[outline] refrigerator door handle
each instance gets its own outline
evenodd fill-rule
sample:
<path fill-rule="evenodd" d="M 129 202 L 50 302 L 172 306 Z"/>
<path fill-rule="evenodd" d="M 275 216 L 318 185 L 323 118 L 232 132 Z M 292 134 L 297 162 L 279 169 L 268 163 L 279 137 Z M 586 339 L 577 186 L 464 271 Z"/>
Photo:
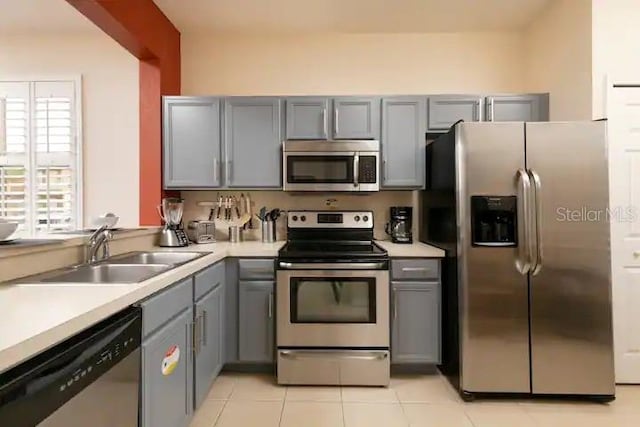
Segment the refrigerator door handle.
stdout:
<path fill-rule="evenodd" d="M 531 233 L 530 235 L 531 210 L 530 206 L 531 180 L 529 174 L 523 169 L 517 170 L 518 210 L 518 214 L 522 217 L 518 222 L 518 235 L 521 241 L 518 247 L 518 255 L 516 261 L 516 268 L 520 274 L 527 275 L 531 269 Z"/>
<path fill-rule="evenodd" d="M 532 237 L 535 242 L 534 249 L 535 247 L 535 261 L 531 268 L 532 275 L 537 275 L 541 270 L 543 266 L 542 239 L 541 241 L 542 219 L 541 192 L 541 180 L 539 175 L 534 169 L 529 169 L 528 173 L 534 186 L 533 195 L 533 215 L 534 221 L 531 222 L 534 228 Z"/>

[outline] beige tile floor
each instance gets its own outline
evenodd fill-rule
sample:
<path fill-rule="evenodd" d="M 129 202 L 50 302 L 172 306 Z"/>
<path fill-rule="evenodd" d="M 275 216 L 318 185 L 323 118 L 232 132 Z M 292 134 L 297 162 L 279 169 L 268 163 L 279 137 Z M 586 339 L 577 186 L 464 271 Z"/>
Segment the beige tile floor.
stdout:
<path fill-rule="evenodd" d="M 602 404 L 574 401 L 482 400 L 465 404 L 444 378 L 438 375 L 394 376 L 389 388 L 329 387 L 278 387 L 273 376 L 246 374 L 223 374 L 217 379 L 204 403 L 195 415 L 191 427 L 401 427 L 632 427 L 640 427 L 640 386 L 618 386 L 616 401 L 610 404 Z"/>

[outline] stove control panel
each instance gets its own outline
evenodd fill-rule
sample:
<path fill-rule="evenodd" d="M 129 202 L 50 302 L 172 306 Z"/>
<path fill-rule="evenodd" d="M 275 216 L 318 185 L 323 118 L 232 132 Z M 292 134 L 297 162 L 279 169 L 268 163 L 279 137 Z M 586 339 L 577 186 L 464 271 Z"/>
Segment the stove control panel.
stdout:
<path fill-rule="evenodd" d="M 373 229 L 373 212 L 369 211 L 289 211 L 287 217 L 289 228 L 316 228 L 320 229 L 325 228 L 366 229 Z"/>

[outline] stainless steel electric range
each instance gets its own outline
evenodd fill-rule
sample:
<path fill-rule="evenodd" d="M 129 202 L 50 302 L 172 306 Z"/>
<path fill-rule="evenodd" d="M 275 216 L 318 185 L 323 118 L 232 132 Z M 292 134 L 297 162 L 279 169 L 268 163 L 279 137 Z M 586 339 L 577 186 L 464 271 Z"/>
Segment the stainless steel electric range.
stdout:
<path fill-rule="evenodd" d="M 389 261 L 387 252 L 373 242 L 373 213 L 369 211 L 289 211 L 288 216 L 288 243 L 279 251 L 276 294 L 277 304 L 277 375 L 279 384 L 336 385 L 388 385 L 390 380 L 389 283 Z"/>

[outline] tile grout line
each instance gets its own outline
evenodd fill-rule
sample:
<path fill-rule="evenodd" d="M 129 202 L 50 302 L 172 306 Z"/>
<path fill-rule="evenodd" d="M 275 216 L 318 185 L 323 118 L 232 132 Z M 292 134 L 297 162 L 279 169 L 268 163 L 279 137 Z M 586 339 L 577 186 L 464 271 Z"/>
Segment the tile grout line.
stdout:
<path fill-rule="evenodd" d="M 223 399 L 224 403 L 222 408 L 214 421 L 213 426 L 213 427 L 217 426 L 227 405 L 229 402 L 234 391 L 236 384 L 236 379 L 234 379 L 231 386 L 231 390 L 225 399 Z M 214 385 L 215 387 L 215 383 L 214 381 Z M 209 394 L 211 391 L 210 389 Z"/>
<path fill-rule="evenodd" d="M 289 388 L 288 386 L 285 386 L 285 392 L 283 397 L 281 410 L 279 419 L 278 426 L 281 426 L 282 424 L 283 415 L 286 402 L 286 400 Z"/>
<path fill-rule="evenodd" d="M 342 413 L 342 417 L 343 427 L 347 427 L 346 424 L 346 418 L 344 404 L 343 392 L 343 388 L 344 387 L 340 386 L 340 401 Z"/>
<path fill-rule="evenodd" d="M 473 427 L 480 427 L 480 425 L 476 425 L 476 424 L 473 420 L 469 415 L 464 407 L 465 406 L 461 406 L 462 411 L 465 417 L 469 422 L 469 424 Z"/>
<path fill-rule="evenodd" d="M 218 421 L 220 420 L 223 412 L 227 405 L 229 401 L 229 400 L 224 399 L 224 403 L 220 411 L 216 417 L 212 426 L 215 427 L 217 424 L 218 426 Z"/>
<path fill-rule="evenodd" d="M 400 397 L 396 389 L 394 389 L 396 388 L 392 389 L 394 393 L 395 394 L 401 409 L 403 415 L 406 422 L 406 425 L 410 427 L 411 425 L 411 423 L 407 414 L 405 411 L 404 403 L 400 400 Z"/>

